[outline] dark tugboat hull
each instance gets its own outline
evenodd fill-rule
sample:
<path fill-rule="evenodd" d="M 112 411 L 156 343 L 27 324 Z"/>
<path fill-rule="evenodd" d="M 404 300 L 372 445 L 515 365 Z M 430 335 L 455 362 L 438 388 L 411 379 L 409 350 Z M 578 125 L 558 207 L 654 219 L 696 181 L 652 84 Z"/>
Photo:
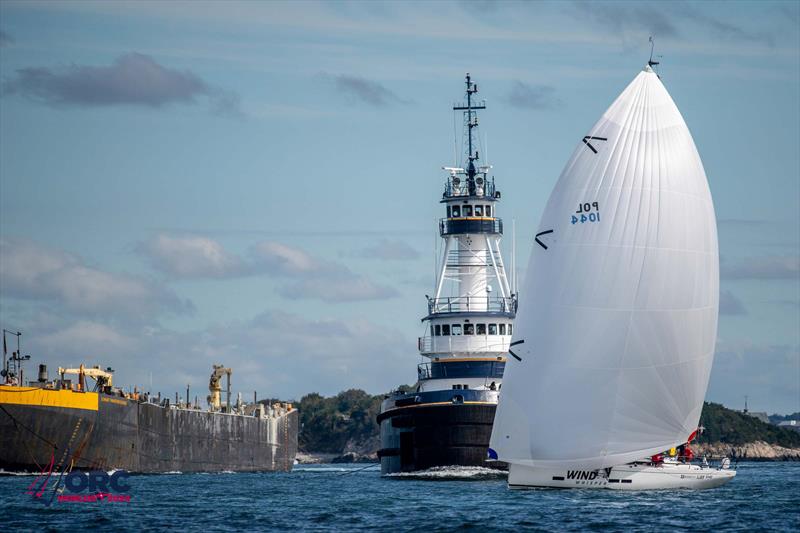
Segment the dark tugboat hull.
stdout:
<path fill-rule="evenodd" d="M 381 473 L 410 472 L 445 466 L 470 466 L 503 469 L 505 464 L 486 461 L 496 406 L 494 403 L 468 403 L 456 404 L 435 402 L 430 404 L 420 404 L 384 410 L 378 417 L 381 431 L 381 448 L 378 453 L 381 463 Z"/>

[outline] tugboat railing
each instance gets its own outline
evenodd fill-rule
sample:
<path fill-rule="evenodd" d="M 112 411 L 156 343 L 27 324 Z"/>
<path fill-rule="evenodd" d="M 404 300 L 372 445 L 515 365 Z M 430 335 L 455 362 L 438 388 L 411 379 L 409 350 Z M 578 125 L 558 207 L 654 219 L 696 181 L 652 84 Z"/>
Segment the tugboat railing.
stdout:
<path fill-rule="evenodd" d="M 478 296 L 455 296 L 457 297 L 428 298 L 428 314 L 462 312 L 487 312 L 516 313 L 517 309 L 517 302 L 516 297 Z"/>

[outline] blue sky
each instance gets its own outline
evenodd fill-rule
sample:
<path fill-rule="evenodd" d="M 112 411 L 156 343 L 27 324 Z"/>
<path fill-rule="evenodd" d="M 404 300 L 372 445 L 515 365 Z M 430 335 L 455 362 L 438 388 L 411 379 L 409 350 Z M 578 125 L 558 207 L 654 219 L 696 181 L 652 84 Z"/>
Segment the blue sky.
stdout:
<path fill-rule="evenodd" d="M 443 165 L 453 163 L 454 117 L 450 106 L 462 97 L 464 73 L 471 72 L 489 109 L 481 114 L 481 143 L 503 195 L 499 214 L 517 227 L 518 262 L 525 265 L 534 229 L 553 185 L 575 144 L 648 60 L 648 35 L 655 35 L 662 78 L 691 129 L 708 174 L 719 220 L 722 287 L 718 351 L 707 398 L 740 408 L 748 394 L 752 410 L 800 411 L 800 35 L 797 2 L 610 3 L 558 2 L 224 2 L 3 2 L 0 6 L 0 321 L 4 328 L 24 331 L 24 351 L 55 366 L 83 362 L 114 366 L 118 382 L 170 393 L 188 384 L 203 391 L 212 362 L 234 366 L 234 390 L 297 398 L 311 390 L 329 394 L 354 386 L 376 394 L 415 379 L 416 339 L 433 282 Z"/>

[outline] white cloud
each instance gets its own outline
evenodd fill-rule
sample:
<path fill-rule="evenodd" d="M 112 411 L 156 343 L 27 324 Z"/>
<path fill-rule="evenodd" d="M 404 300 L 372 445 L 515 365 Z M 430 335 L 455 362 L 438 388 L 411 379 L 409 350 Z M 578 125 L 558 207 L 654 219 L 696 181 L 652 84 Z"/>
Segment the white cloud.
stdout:
<path fill-rule="evenodd" d="M 52 370 L 60 366 L 82 364 L 115 368 L 115 384 L 121 387 L 136 386 L 148 388 L 152 378 L 152 392 L 161 392 L 170 397 L 178 390 L 183 396 L 187 383 L 191 385 L 191 394 L 203 400 L 207 393 L 208 377 L 212 364 L 225 364 L 233 369 L 233 390 L 250 399 L 254 390 L 262 397 L 299 398 L 306 393 L 316 391 L 327 395 L 355 387 L 362 388 L 373 393 L 385 392 L 398 385 L 415 381 L 413 349 L 415 340 L 404 337 L 399 331 L 362 319 L 347 320 L 334 318 L 312 319 L 282 312 L 265 312 L 250 320 L 220 323 L 201 330 L 181 332 L 150 326 L 111 326 L 94 321 L 63 321 L 57 324 L 29 322 L 25 324 L 25 352 L 33 354 L 31 364 L 46 363 Z"/>
<path fill-rule="evenodd" d="M 279 288 L 278 293 L 287 298 L 315 298 L 332 303 L 393 298 L 399 294 L 394 288 L 376 283 L 364 276 L 355 273 L 344 265 L 312 256 L 300 249 L 271 241 L 264 241 L 255 246 L 253 252 L 260 269 L 275 275 L 280 275 L 295 281 Z"/>
<path fill-rule="evenodd" d="M 314 258 L 304 251 L 275 241 L 264 241 L 255 245 L 252 250 L 252 254 L 261 267 L 272 273 L 294 276 L 310 273 L 319 272 L 325 269 L 324 264 L 319 260 Z"/>
<path fill-rule="evenodd" d="M 302 249 L 274 241 L 262 241 L 251 247 L 246 258 L 228 253 L 219 242 L 206 237 L 196 236 L 174 237 L 161 234 L 138 247 L 156 269 L 174 278 L 192 279 L 207 278 L 230 278 L 268 274 L 275 278 L 282 280 L 283 284 L 276 289 L 279 294 L 287 298 L 319 299 L 331 303 L 394 298 L 398 293 L 394 288 L 374 282 L 365 276 L 356 273 L 343 264 L 312 255 Z M 404 257 L 409 254 L 409 249 L 399 248 Z"/>
<path fill-rule="evenodd" d="M 195 236 L 174 237 L 163 234 L 159 234 L 138 247 L 139 251 L 149 258 L 155 268 L 172 276 L 183 278 L 218 278 L 241 275 L 245 273 L 246 269 L 241 259 L 228 253 L 219 242 L 205 237 Z"/>
<path fill-rule="evenodd" d="M 47 248 L 26 240 L 2 238 L 0 242 L 0 292 L 6 297 L 56 302 L 70 311 L 88 314 L 143 316 L 165 310 L 176 312 L 186 312 L 192 308 L 190 303 L 181 300 L 170 290 L 156 283 L 132 275 L 107 272 L 85 264 L 79 257 L 60 250 Z"/>
<path fill-rule="evenodd" d="M 49 352 L 63 351 L 65 347 L 77 347 L 83 357 L 102 357 L 111 354 L 130 353 L 135 346 L 135 339 L 114 329 L 106 324 L 91 321 L 81 320 L 62 328 L 43 335 L 39 341 L 42 347 Z"/>

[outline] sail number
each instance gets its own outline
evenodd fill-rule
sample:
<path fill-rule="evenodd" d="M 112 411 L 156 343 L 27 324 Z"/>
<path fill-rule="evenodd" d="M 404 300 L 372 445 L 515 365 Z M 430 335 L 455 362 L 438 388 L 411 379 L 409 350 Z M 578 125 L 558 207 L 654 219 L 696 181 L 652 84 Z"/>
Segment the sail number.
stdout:
<path fill-rule="evenodd" d="M 579 203 L 576 212 L 571 217 L 571 222 L 573 225 L 577 223 L 598 222 L 600 221 L 599 205 L 597 201 L 593 202 Z"/>

